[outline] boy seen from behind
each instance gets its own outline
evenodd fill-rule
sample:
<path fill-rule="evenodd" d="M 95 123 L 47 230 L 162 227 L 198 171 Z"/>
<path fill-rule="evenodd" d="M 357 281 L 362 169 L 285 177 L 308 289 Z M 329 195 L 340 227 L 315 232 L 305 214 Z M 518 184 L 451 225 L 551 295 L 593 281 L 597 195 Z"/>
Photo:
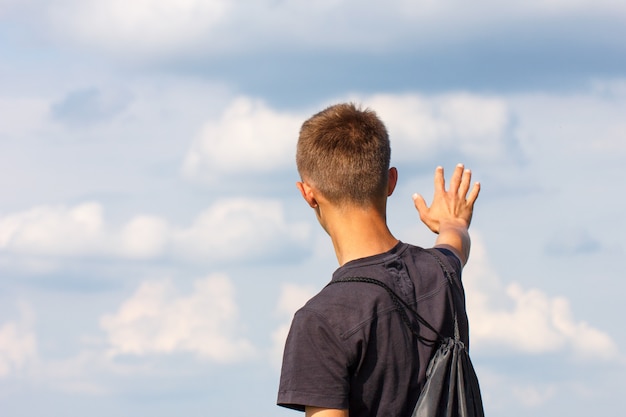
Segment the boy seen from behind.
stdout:
<path fill-rule="evenodd" d="M 452 174 L 448 191 L 445 187 L 443 167 L 435 170 L 435 194 L 430 207 L 418 193 L 413 196 L 415 207 L 426 226 L 438 235 L 434 247 L 427 249 L 401 242 L 393 236 L 386 223 L 386 204 L 397 183 L 398 171 L 390 165 L 390 144 L 386 128 L 374 112 L 351 104 L 337 104 L 313 116 L 302 125 L 298 142 L 296 160 L 301 181 L 296 184 L 304 199 L 314 211 L 320 224 L 330 236 L 339 264 L 332 277 L 333 281 L 354 277 L 374 278 L 386 284 L 441 334 L 451 336 L 454 331 L 454 313 L 456 308 L 461 339 L 469 347 L 468 326 L 460 273 L 469 256 L 470 242 L 468 230 L 480 188 L 478 183 L 471 185 L 471 172 L 459 164 Z M 426 368 L 437 346 L 420 341 L 406 326 L 386 292 L 374 286 L 343 282 L 325 287 L 295 314 L 285 347 L 278 398 L 278 405 L 306 412 L 306 417 L 387 417 L 410 416 L 425 380 Z M 452 283 L 447 280 L 436 257 L 459 279 Z M 427 328 L 414 323 L 424 338 L 436 339 L 436 334 Z"/>

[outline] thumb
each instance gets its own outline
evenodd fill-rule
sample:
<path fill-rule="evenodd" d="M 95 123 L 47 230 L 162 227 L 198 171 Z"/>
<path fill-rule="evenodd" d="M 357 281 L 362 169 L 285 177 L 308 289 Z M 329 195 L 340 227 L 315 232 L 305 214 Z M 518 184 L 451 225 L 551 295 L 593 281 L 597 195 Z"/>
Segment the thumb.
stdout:
<path fill-rule="evenodd" d="M 419 194 L 416 193 L 412 196 L 415 207 L 420 214 L 424 214 L 428 209 L 427 205 L 423 197 Z"/>

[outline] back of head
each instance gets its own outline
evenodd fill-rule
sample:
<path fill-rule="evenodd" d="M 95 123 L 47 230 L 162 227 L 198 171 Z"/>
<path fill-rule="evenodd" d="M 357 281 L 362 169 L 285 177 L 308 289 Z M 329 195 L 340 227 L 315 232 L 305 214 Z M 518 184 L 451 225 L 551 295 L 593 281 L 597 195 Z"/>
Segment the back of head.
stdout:
<path fill-rule="evenodd" d="M 387 183 L 390 160 L 390 146 L 387 130 L 374 111 L 367 109 L 363 110 L 354 104 L 343 103 L 329 107 L 313 116 L 302 125 L 298 142 L 296 160 L 299 173 L 303 180 L 311 183 L 331 202 L 335 204 L 349 203 L 359 205 L 366 205 L 386 196 Z"/>

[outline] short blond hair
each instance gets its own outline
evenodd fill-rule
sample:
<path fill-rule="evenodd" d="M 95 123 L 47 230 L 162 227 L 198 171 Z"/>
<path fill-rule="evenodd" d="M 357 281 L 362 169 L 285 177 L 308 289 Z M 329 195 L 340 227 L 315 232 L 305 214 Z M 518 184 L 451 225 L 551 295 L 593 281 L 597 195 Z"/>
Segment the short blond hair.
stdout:
<path fill-rule="evenodd" d="M 309 181 L 330 201 L 337 204 L 349 202 L 359 205 L 366 205 L 379 198 L 386 196 L 391 151 L 387 129 L 375 112 L 369 109 L 362 109 L 354 103 L 343 103 L 328 107 L 304 122 L 301 128 L 297 146 L 296 161 L 299 174 L 304 181 Z"/>

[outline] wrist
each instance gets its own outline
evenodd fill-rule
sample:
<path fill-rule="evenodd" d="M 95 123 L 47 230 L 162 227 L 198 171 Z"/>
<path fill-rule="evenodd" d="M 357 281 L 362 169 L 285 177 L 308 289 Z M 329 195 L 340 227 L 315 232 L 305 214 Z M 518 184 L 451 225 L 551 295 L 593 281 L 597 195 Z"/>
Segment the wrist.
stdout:
<path fill-rule="evenodd" d="M 458 218 L 452 219 L 439 220 L 439 233 L 442 233 L 442 231 L 452 230 L 459 231 L 465 231 L 469 229 L 469 223 L 467 220 Z"/>
<path fill-rule="evenodd" d="M 471 242 L 466 222 L 458 222 L 446 222 L 440 229 L 434 246 L 444 246 L 452 250 L 457 255 L 460 260 L 462 265 L 465 265 L 469 257 Z"/>

